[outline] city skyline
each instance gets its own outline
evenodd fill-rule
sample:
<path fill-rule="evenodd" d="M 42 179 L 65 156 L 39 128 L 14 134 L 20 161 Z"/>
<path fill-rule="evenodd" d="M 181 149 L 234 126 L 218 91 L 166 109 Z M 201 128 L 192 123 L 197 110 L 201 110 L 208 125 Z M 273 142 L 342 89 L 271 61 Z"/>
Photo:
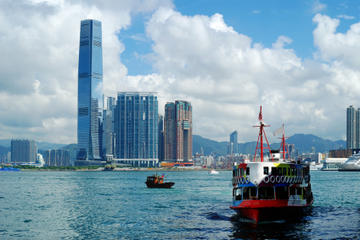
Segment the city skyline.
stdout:
<path fill-rule="evenodd" d="M 145 4 L 141 0 L 131 4 L 125 1 L 102 3 L 96 1 L 89 3 L 74 3 L 70 1 L 41 1 L 2 1 L 0 13 L 4 18 L 0 26 L 3 34 L 1 51 L 9 58 L 2 57 L 0 105 L 0 123 L 1 139 L 12 138 L 27 138 L 50 142 L 67 143 L 76 142 L 76 102 L 79 23 L 81 19 L 94 18 L 106 23 L 103 32 L 104 76 L 104 96 L 116 96 L 117 91 L 155 91 L 159 93 L 159 107 L 161 115 L 166 102 L 181 99 L 191 102 L 196 110 L 193 116 L 194 134 L 217 140 L 227 140 L 229 132 L 236 130 L 240 133 L 239 143 L 254 139 L 256 132 L 251 127 L 255 122 L 259 104 L 264 106 L 264 119 L 276 130 L 284 121 L 289 135 L 296 133 L 311 133 L 330 139 L 346 139 L 345 108 L 360 101 L 357 93 L 360 88 L 357 57 L 360 46 L 356 39 L 360 34 L 355 30 L 359 21 L 356 11 L 360 5 L 355 1 L 345 1 L 340 4 L 327 1 L 294 1 L 290 3 L 276 3 L 270 12 L 267 7 L 270 2 L 232 1 L 222 4 L 216 1 L 201 8 L 204 2 L 156 1 Z M 18 64 L 22 66 L 21 71 L 15 68 Z M 26 12 L 28 19 L 20 17 Z"/>

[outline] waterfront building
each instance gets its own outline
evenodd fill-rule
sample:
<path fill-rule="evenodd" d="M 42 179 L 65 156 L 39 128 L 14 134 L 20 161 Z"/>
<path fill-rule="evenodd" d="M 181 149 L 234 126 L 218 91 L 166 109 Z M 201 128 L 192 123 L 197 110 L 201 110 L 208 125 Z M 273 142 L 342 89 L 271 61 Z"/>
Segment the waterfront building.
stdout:
<path fill-rule="evenodd" d="M 175 103 L 170 102 L 165 105 L 164 126 L 164 148 L 165 160 L 168 161 L 176 161 L 176 118 Z"/>
<path fill-rule="evenodd" d="M 102 29 L 101 22 L 96 20 L 83 20 L 81 23 L 80 36 L 79 53 L 78 76 L 78 112 L 77 135 L 78 152 L 77 153 L 77 160 L 101 160 L 101 117 L 103 104 L 102 97 L 103 66 L 102 61 Z"/>
<path fill-rule="evenodd" d="M 34 140 L 26 140 L 14 139 L 12 140 L 11 141 L 11 162 L 16 164 L 21 163 L 27 163 L 31 162 L 35 163 L 37 158 L 37 148 L 36 144 Z"/>
<path fill-rule="evenodd" d="M 111 159 L 114 155 L 115 144 L 114 123 L 114 113 L 116 105 L 116 102 L 114 97 L 107 97 L 106 100 L 106 107 L 103 112 L 103 125 L 102 129 L 103 129 L 102 135 L 103 133 L 102 142 L 102 149 L 103 159 Z"/>
<path fill-rule="evenodd" d="M 239 153 L 238 148 L 238 133 L 239 132 L 235 131 L 230 134 L 229 151 L 228 153 L 231 155 L 233 155 Z"/>
<path fill-rule="evenodd" d="M 164 159 L 164 120 L 163 116 L 159 115 L 158 126 L 158 155 L 159 161 L 163 161 Z"/>
<path fill-rule="evenodd" d="M 347 109 L 347 113 L 346 130 L 346 141 L 347 149 L 350 149 L 359 148 L 359 122 L 359 111 L 354 108 L 353 106 L 349 106 Z"/>
<path fill-rule="evenodd" d="M 192 161 L 192 107 L 190 102 L 184 101 L 175 101 L 175 103 L 167 103 L 165 106 L 164 131 L 164 140 L 165 160 L 170 161 Z"/>
<path fill-rule="evenodd" d="M 115 153 L 116 161 L 138 167 L 151 167 L 158 166 L 158 99 L 154 92 L 118 92 L 117 101 L 115 109 L 114 125 L 115 137 Z"/>
<path fill-rule="evenodd" d="M 45 163 L 46 166 L 53 166 L 57 167 L 64 166 L 71 166 L 70 159 L 70 153 L 68 150 L 56 149 L 51 149 L 44 152 L 43 151 L 43 156 Z"/>

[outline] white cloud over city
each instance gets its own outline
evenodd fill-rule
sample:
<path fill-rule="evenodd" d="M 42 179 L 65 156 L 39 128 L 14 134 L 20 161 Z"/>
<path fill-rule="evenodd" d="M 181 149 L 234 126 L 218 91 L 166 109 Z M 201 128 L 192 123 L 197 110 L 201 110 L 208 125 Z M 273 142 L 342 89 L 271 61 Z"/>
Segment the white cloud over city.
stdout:
<path fill-rule="evenodd" d="M 225 22 L 222 14 L 186 16 L 178 11 L 170 1 L 89 1 L 37 1 L 0 1 L 0 138 L 19 137 L 51 142 L 72 143 L 76 141 L 77 69 L 80 19 L 93 18 L 102 20 L 103 28 L 104 95 L 115 95 L 117 91 L 157 91 L 160 99 L 159 107 L 162 113 L 165 102 L 177 99 L 190 100 L 193 106 L 193 116 L 194 134 L 223 141 L 231 131 L 238 130 L 240 141 L 255 140 L 256 132 L 251 126 L 256 123 L 259 105 L 263 105 L 265 121 L 272 125 L 272 130 L 285 123 L 289 135 L 296 133 L 311 133 L 326 138 L 339 139 L 345 136 L 345 108 L 360 101 L 360 77 L 358 56 L 360 52 L 360 23 L 354 24 L 345 32 L 336 32 L 341 20 L 317 13 L 313 17 L 314 28 L 313 35 L 315 50 L 312 58 L 302 59 L 291 47 L 291 43 L 297 40 L 283 34 L 269 47 L 264 47 L 261 42 L 254 42 L 251 36 L 244 35 Z M 116 36 L 131 26 L 133 14 L 147 13 L 151 16 L 145 24 L 147 37 L 152 40 L 152 53 L 145 56 L 153 65 L 154 74 L 129 76 L 120 56 L 126 47 Z"/>

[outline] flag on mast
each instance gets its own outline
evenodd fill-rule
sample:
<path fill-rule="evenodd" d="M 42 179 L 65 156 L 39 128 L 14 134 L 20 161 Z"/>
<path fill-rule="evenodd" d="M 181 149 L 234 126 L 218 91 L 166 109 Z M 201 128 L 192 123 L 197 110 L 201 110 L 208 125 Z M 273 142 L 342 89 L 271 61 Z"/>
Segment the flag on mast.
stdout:
<path fill-rule="evenodd" d="M 284 124 L 282 124 L 282 126 L 278 129 L 273 132 L 273 135 L 276 136 L 282 134 L 284 134 Z"/>
<path fill-rule="evenodd" d="M 258 116 L 260 122 L 261 120 L 262 122 L 262 106 L 260 106 L 259 118 Z"/>

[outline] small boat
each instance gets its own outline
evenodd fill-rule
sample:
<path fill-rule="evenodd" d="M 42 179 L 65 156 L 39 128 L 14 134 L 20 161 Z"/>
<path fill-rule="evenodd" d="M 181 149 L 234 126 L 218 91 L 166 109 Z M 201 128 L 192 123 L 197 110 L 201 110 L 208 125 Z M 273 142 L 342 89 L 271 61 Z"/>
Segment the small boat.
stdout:
<path fill-rule="evenodd" d="M 265 125 L 262 119 L 262 110 L 260 106 L 259 119 L 260 123 L 258 127 L 260 128 L 257 146 L 255 152 L 254 161 L 236 164 L 233 169 L 233 177 L 232 181 L 233 187 L 233 202 L 230 208 L 236 211 L 240 216 L 251 220 L 257 224 L 259 221 L 274 220 L 278 220 L 297 217 L 306 212 L 306 209 L 312 205 L 313 201 L 313 197 L 310 180 L 310 172 L 309 165 L 296 162 L 286 158 L 287 151 L 286 149 L 284 129 L 282 127 L 282 150 L 271 150 L 264 129 Z M 269 152 L 269 156 L 265 159 L 264 154 L 266 148 Z M 258 150 L 260 150 L 260 159 L 255 158 Z M 267 140 L 265 145 L 263 140 Z"/>
<path fill-rule="evenodd" d="M 149 176 L 147 177 L 147 181 L 145 182 L 148 188 L 170 188 L 176 183 L 172 182 L 164 182 L 164 175 L 161 176 L 156 174 L 155 175 Z"/>
<path fill-rule="evenodd" d="M 2 167 L 4 168 L 0 168 L 0 171 L 22 171 L 18 168 L 8 167 Z"/>
<path fill-rule="evenodd" d="M 210 171 L 209 170 L 209 174 L 215 175 L 219 174 L 219 172 L 213 169 Z"/>

